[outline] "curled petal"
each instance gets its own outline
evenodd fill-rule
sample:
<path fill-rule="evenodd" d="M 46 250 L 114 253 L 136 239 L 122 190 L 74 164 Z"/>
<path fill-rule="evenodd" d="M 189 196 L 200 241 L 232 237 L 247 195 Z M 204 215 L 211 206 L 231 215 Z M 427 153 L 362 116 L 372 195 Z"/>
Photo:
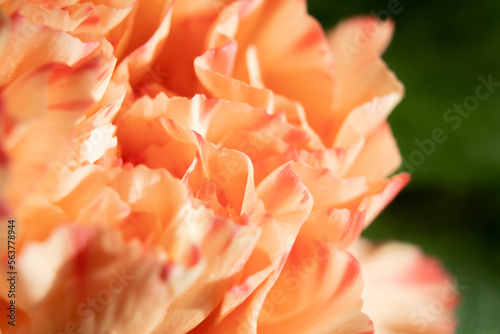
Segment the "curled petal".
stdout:
<path fill-rule="evenodd" d="M 11 82 L 22 74 L 41 66 L 51 63 L 62 63 L 71 66 L 89 54 L 98 46 L 98 42 L 93 42 L 83 43 L 78 39 L 64 32 L 57 30 L 32 24 L 23 17 L 17 14 L 12 17 L 12 29 L 6 42 L 4 48 L 0 54 L 0 63 L 5 64 L 9 62 L 10 66 L 2 66 L 0 69 L 0 87 L 4 87 L 7 83 Z M 50 52 L 47 52 L 46 47 L 47 44 L 51 45 Z"/>
<path fill-rule="evenodd" d="M 196 74 L 199 80 L 214 97 L 234 101 L 247 103 L 254 107 L 261 108 L 271 111 L 273 104 L 273 95 L 271 91 L 267 89 L 253 87 L 228 75 L 232 69 L 226 67 L 227 62 L 233 63 L 236 56 L 237 42 L 231 42 L 221 47 L 209 50 L 195 60 L 195 68 Z"/>
<path fill-rule="evenodd" d="M 362 200 L 356 209 L 359 211 L 365 211 L 365 220 L 364 224 L 366 228 L 376 217 L 394 198 L 406 185 L 410 180 L 410 175 L 407 173 L 400 173 L 387 180 L 381 181 L 374 185 L 372 185 L 370 190 Z"/>
<path fill-rule="evenodd" d="M 348 179 L 341 179 L 335 176 L 330 170 L 311 167 L 301 163 L 293 163 L 293 170 L 311 193 L 314 200 L 314 205 L 313 210 L 337 207 L 344 205 L 353 199 L 365 193 L 368 189 L 365 179 L 362 177 L 355 177 Z"/>

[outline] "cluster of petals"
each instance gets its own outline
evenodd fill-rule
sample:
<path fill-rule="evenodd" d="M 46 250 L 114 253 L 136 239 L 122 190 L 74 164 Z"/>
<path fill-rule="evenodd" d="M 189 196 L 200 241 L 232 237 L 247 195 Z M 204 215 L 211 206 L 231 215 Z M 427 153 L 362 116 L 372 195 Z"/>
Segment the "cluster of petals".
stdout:
<path fill-rule="evenodd" d="M 393 22 L 360 16 L 343 22 L 326 34 L 317 21 L 307 14 L 304 0 L 244 0 L 235 2 L 219 0 L 0 0 L 0 225 L 6 232 L 8 219 L 16 219 L 17 316 L 15 329 L 2 319 L 0 326 L 2 333 L 355 333 L 452 333 L 454 328 L 453 312 L 458 296 L 450 277 L 435 260 L 429 259 L 412 246 L 394 243 L 377 246 L 359 238 L 362 231 L 410 180 L 406 173 L 394 174 L 402 161 L 386 118 L 403 96 L 403 86 L 380 58 L 393 35 Z M 419 308 L 431 307 L 437 298 L 443 310 L 429 318 L 418 314 Z M 8 281 L 0 281 L 0 308 L 8 307 Z M 9 272 L 6 249 L 1 249 L 1 271 Z"/>

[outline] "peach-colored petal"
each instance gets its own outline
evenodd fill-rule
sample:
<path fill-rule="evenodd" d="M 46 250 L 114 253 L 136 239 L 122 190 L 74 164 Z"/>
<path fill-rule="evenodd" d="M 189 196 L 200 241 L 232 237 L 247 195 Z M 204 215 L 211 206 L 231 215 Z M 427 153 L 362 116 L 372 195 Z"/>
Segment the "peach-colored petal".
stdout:
<path fill-rule="evenodd" d="M 130 170 L 123 170 L 115 177 L 110 181 L 109 185 L 116 190 L 122 199 L 131 206 L 132 210 L 139 212 L 150 212 L 155 214 L 165 225 L 174 218 L 180 210 L 186 200 L 187 193 L 187 189 L 181 184 L 180 180 L 176 179 L 163 169 L 158 169 L 152 170 L 142 165 L 140 165 Z"/>
<path fill-rule="evenodd" d="M 230 333 L 234 332 L 239 333 L 257 334 L 259 314 L 266 296 L 274 283 L 279 272 L 276 272 L 269 276 L 254 290 L 252 294 L 245 299 L 237 308 L 227 315 L 221 320 L 217 317 L 218 314 L 217 309 L 199 325 L 188 333 L 193 334 L 207 334 Z"/>
<path fill-rule="evenodd" d="M 393 25 L 391 21 L 380 22 L 376 17 L 358 17 L 343 22 L 330 32 L 328 37 L 336 62 L 335 102 L 333 108 L 334 115 L 337 122 L 332 125 L 331 136 L 337 132 L 346 116 L 356 107 L 372 100 L 376 97 L 381 97 L 395 93 L 398 101 L 403 93 L 403 86 L 386 66 L 380 58 L 392 35 Z"/>
<path fill-rule="evenodd" d="M 104 34 L 108 37 L 110 36 L 109 32 L 114 28 L 118 26 L 126 20 L 133 12 L 136 0 L 125 1 L 112 3 L 109 1 L 99 4 L 95 1 L 93 2 L 92 11 L 79 26 L 73 30 L 76 32 L 86 32 L 96 34 Z M 71 16 L 75 16 L 74 12 L 76 6 L 70 8 L 71 12 Z"/>
<path fill-rule="evenodd" d="M 301 235 L 316 239 L 321 240 L 340 249 L 347 249 L 358 239 L 363 229 L 364 217 L 364 212 L 352 211 L 345 209 L 326 209 L 318 210 L 312 213 L 302 227 L 301 231 Z"/>
<path fill-rule="evenodd" d="M 145 44 L 151 39 L 155 39 L 154 35 L 158 30 L 158 35 L 162 35 L 165 31 L 165 27 L 163 25 L 165 18 L 169 15 L 168 13 L 172 4 L 172 1 L 152 0 L 154 1 L 138 1 L 138 2 L 135 8 L 133 28 L 130 31 L 130 35 L 126 49 L 123 53 L 124 56 L 131 54 L 134 50 L 138 49 Z"/>
<path fill-rule="evenodd" d="M 38 25 L 47 26 L 69 32 L 73 31 L 85 20 L 92 14 L 92 5 L 89 3 L 73 4 L 65 8 L 60 8 L 51 6 L 49 7 L 44 7 L 26 0 L 21 0 L 22 5 L 19 6 L 19 13 L 30 20 L 31 23 Z"/>
<path fill-rule="evenodd" d="M 66 226 L 56 230 L 48 240 L 40 243 L 29 244 L 18 260 L 19 273 L 18 280 L 19 297 L 16 306 L 29 314 L 29 333 L 62 331 L 79 328 L 84 332 L 97 332 L 144 333 L 152 329 L 165 311 L 166 307 L 198 276 L 199 268 L 184 268 L 169 262 L 166 254 L 158 250 L 144 249 L 136 242 L 125 243 L 118 234 L 104 229 L 90 229 Z"/>
<path fill-rule="evenodd" d="M 238 272 L 250 255 L 260 234 L 260 230 L 252 227 L 240 226 L 228 220 L 207 217 L 208 221 L 197 219 L 209 230 L 199 248 L 205 256 L 201 258 L 208 264 L 199 279 L 179 298 L 170 305 L 161 321 L 152 333 L 185 333 L 199 324 L 211 313 L 222 300 L 226 292 L 237 280 Z"/>
<path fill-rule="evenodd" d="M 197 148 L 197 140 L 194 132 L 179 125 L 174 121 L 162 118 L 151 124 L 151 128 L 161 128 L 164 133 L 163 136 L 164 143 L 156 145 L 151 145 L 141 152 L 137 154 L 135 162 L 144 164 L 151 168 L 164 168 L 178 178 L 182 178 L 194 159 Z M 176 159 L 171 158 L 176 155 Z"/>
<path fill-rule="evenodd" d="M 306 2 L 298 0 L 291 1 L 280 1 L 264 2 L 264 14 L 261 25 L 252 39 L 252 44 L 256 47 L 263 85 L 274 92 L 301 103 L 307 111 L 307 119 L 320 137 L 324 137 L 330 118 L 330 108 L 333 101 L 334 71 L 333 58 L 320 25 L 316 20 L 306 14 Z"/>
<path fill-rule="evenodd" d="M 353 199 L 365 193 L 368 189 L 364 177 L 356 177 L 348 179 L 341 179 L 335 176 L 330 170 L 311 167 L 302 163 L 295 163 L 292 166 L 294 172 L 306 186 L 313 196 L 314 202 L 313 210 L 336 207 L 347 203 Z"/>
<path fill-rule="evenodd" d="M 47 179 L 45 187 L 51 189 L 48 195 L 49 200 L 58 206 L 66 212 L 72 215 L 78 214 L 81 208 L 91 204 L 94 200 L 104 188 L 107 182 L 107 178 L 103 170 L 99 166 L 91 165 L 87 165 L 72 171 L 67 171 L 58 175 L 60 182 L 56 187 L 50 185 Z"/>
<path fill-rule="evenodd" d="M 162 83 L 167 89 L 178 95 L 190 97 L 198 93 L 205 94 L 207 91 L 200 84 L 195 73 L 195 69 L 193 65 L 195 58 L 203 54 L 205 41 L 207 33 L 217 16 L 217 12 L 214 8 L 214 0 L 198 0 L 195 7 L 190 1 L 181 0 L 174 3 L 172 21 L 172 27 L 167 40 L 158 60 L 157 64 L 162 71 L 170 73 Z"/>
<path fill-rule="evenodd" d="M 255 213 L 260 213 L 258 200 L 255 191 L 255 186 L 253 180 L 253 168 L 251 163 L 247 156 L 239 152 L 222 148 L 218 149 L 214 145 L 201 140 L 200 144 L 199 159 L 189 173 L 188 181 L 195 194 L 204 192 L 205 184 L 213 183 L 217 186 L 216 195 L 220 204 L 239 215 Z"/>
<path fill-rule="evenodd" d="M 79 117 L 79 113 L 70 113 L 62 111 L 54 111 L 49 113 L 37 122 L 28 127 L 23 130 L 22 137 L 17 139 L 15 144 L 9 147 L 9 155 L 11 163 L 9 167 L 9 181 L 6 191 L 10 205 L 17 206 L 22 202 L 26 193 L 36 189 L 42 176 L 49 172 L 52 168 L 58 166 L 53 162 L 66 158 L 66 156 L 60 157 L 64 147 L 67 145 L 68 137 L 75 125 Z"/>
<path fill-rule="evenodd" d="M 311 128 L 307 121 L 306 112 L 301 104 L 295 101 L 286 98 L 276 93 L 275 98 L 275 104 L 274 113 L 278 114 L 282 114 L 285 116 L 288 123 L 305 132 L 311 139 L 310 145 L 310 149 L 315 150 L 321 150 L 325 148 L 320 138 L 316 132 Z"/>
<path fill-rule="evenodd" d="M 381 334 L 412 333 L 454 333 L 456 322 L 453 316 L 453 311 L 457 304 L 460 295 L 451 276 L 447 273 L 436 259 L 425 256 L 417 247 L 406 244 L 393 242 L 377 245 L 361 239 L 352 249 L 353 253 L 360 262 L 365 282 L 363 294 L 364 303 L 363 310 L 372 318 L 376 332 Z"/>
<path fill-rule="evenodd" d="M 138 17 L 141 15 L 150 15 L 160 13 L 159 24 L 153 31 L 151 37 L 141 45 L 137 45 L 129 46 L 130 53 L 122 60 L 114 76 L 123 77 L 127 77 L 131 87 L 135 87 L 134 94 L 140 94 L 147 93 L 149 83 L 149 79 L 145 77 L 151 69 L 151 65 L 158 56 L 170 30 L 172 11 L 172 5 L 167 2 L 162 3 L 153 0 L 154 4 L 143 5 L 138 8 L 138 12 L 147 8 L 147 13 L 137 13 Z M 161 81 L 165 78 L 158 77 L 156 72 L 157 76 L 153 76 L 152 80 Z M 147 28 L 142 27 L 133 30 L 133 34 L 140 33 L 139 30 Z M 142 85 L 144 92 L 139 92 L 137 87 Z M 132 36 L 133 44 L 138 40 Z"/>
<path fill-rule="evenodd" d="M 30 45 L 26 36 L 16 35 L 15 30 L 11 35 L 8 43 L 19 43 L 10 47 L 19 48 L 12 54 L 3 53 L 7 57 L 15 57 L 22 62 L 15 64 L 8 75 L 11 82 L 2 93 L 4 97 L 6 113 L 13 124 L 4 144 L 6 152 L 11 162 L 9 170 L 10 181 L 6 191 L 9 203 L 14 206 L 20 204 L 23 192 L 35 189 L 40 179 L 51 167 L 52 162 L 61 162 L 71 157 L 63 149 L 71 142 L 70 137 L 78 120 L 92 103 L 101 98 L 115 64 L 115 59 L 109 53 L 104 40 L 95 48 L 96 42 L 83 43 L 64 33 L 45 27 L 32 26 L 20 16 L 14 16 L 14 26 L 18 29 L 32 27 L 26 31 L 35 33 L 31 38 L 38 40 Z M 38 50 L 44 44 L 37 44 L 39 40 L 55 48 L 51 53 Z M 71 54 L 80 48 L 83 53 L 78 56 L 83 56 L 94 49 L 92 55 L 78 61 L 77 56 Z M 23 60 L 27 67 L 24 73 L 15 74 L 15 68 L 23 65 Z M 36 58 L 36 62 L 23 57 Z M 37 60 L 42 66 L 36 68 Z M 66 50 L 67 47 L 74 47 L 74 50 Z M 26 99 L 27 94 L 34 98 Z M 63 47 L 60 43 L 67 43 Z M 30 54 L 34 52 L 38 55 Z"/>
<path fill-rule="evenodd" d="M 326 37 L 319 23 L 307 14 L 304 0 L 0 0 L 0 84 L 0 218 L 15 217 L 19 273 L 19 324 L 25 332 L 142 333 L 326 333 L 373 333 L 373 325 L 362 311 L 360 264 L 348 252 L 363 230 L 410 179 L 405 173 L 390 177 L 402 160 L 386 119 L 403 94 L 403 87 L 380 58 L 392 35 L 393 24 L 370 17 L 347 20 Z M 111 290 L 110 281 L 117 282 L 116 272 L 123 268 L 135 277 L 120 291 Z M 416 266 L 405 271 L 441 272 L 417 256 Z M 6 280 L 0 283 L 0 307 L 5 307 Z M 442 276 L 417 276 L 428 283 Z M 411 325 L 422 326 L 419 317 Z M 2 322 L 0 332 L 8 329 Z M 5 267 L 5 249 L 1 255 Z"/>
<path fill-rule="evenodd" d="M 309 214 L 312 208 L 313 202 L 311 194 L 298 176 L 294 173 L 291 165 L 286 165 L 275 171 L 260 183 L 257 189 L 257 196 L 263 201 L 266 211 L 272 215 L 278 222 L 285 225 L 292 224 L 301 224 Z"/>
<path fill-rule="evenodd" d="M 6 13 L 0 8 L 0 54 L 1 54 L 9 34 L 10 28 L 11 22 L 10 24 L 10 19 Z"/>
<path fill-rule="evenodd" d="M 365 227 L 369 225 L 376 217 L 394 198 L 407 184 L 410 180 L 410 175 L 407 173 L 400 173 L 387 180 L 382 181 L 374 185 L 372 185 L 370 190 L 366 195 L 357 208 L 358 211 L 365 211 Z"/>
<path fill-rule="evenodd" d="M 76 125 L 74 136 L 74 141 L 69 151 L 65 152 L 66 158 L 64 162 L 71 166 L 75 164 L 83 164 L 87 162 L 93 163 L 105 157 L 112 158 L 117 156 L 117 139 L 115 135 L 116 127 L 111 124 L 123 103 L 124 95 L 119 95 L 106 104 L 109 96 L 105 97 L 86 111 L 87 116 L 79 121 Z M 107 90 L 108 95 L 114 95 Z"/>
<path fill-rule="evenodd" d="M 215 97 L 240 102 L 244 102 L 255 107 L 270 110 L 273 103 L 273 96 L 271 91 L 267 89 L 257 88 L 251 86 L 227 75 L 232 72 L 232 68 L 227 68 L 226 64 L 234 63 L 236 54 L 237 46 L 237 42 L 231 42 L 221 47 L 209 50 L 195 60 L 195 69 L 197 77 L 207 90 Z"/>
<path fill-rule="evenodd" d="M 294 173 L 288 164 L 278 169 L 261 182 L 257 190 L 259 198 L 263 201 L 265 208 L 268 213 L 260 223 L 262 228 L 262 233 L 251 256 L 245 264 L 238 284 L 234 286 L 227 292 L 219 311 L 218 319 L 225 317 L 241 304 L 247 305 L 244 299 L 249 299 L 258 304 L 259 295 L 264 296 L 278 276 L 303 223 L 311 211 L 313 202 L 310 194 Z"/>
<path fill-rule="evenodd" d="M 194 132 L 182 126 L 170 118 L 176 116 L 172 111 L 180 111 L 182 106 L 189 110 L 189 101 L 181 99 L 176 101 L 166 100 L 165 96 L 160 94 L 153 101 L 148 97 L 142 98 L 128 110 L 120 116 L 116 122 L 119 153 L 122 159 L 133 164 L 144 164 L 152 168 L 165 168 L 176 177 L 182 178 L 193 161 L 198 147 L 198 140 Z M 184 120 L 185 116 L 180 118 Z"/>
<path fill-rule="evenodd" d="M 359 137 L 367 137 L 382 124 L 394 107 L 401 99 L 401 94 L 395 93 L 391 93 L 380 97 L 376 97 L 372 100 L 362 105 L 351 111 L 342 124 L 337 135 L 333 147 L 339 147 L 346 148 L 357 142 Z"/>
<path fill-rule="evenodd" d="M 42 241 L 49 237 L 51 234 L 61 223 L 70 221 L 71 216 L 55 204 L 52 204 L 46 197 L 40 196 L 34 196 L 25 201 L 21 209 L 17 211 L 18 228 L 20 239 L 18 242 L 18 250 L 22 247 L 25 242 L 34 241 Z M 45 224 L 39 224 L 42 220 Z"/>
<path fill-rule="evenodd" d="M 387 123 L 383 123 L 368 139 L 353 164 L 348 171 L 345 177 L 352 177 L 358 175 L 363 175 L 367 178 L 367 182 L 370 183 L 383 179 L 398 169 L 401 163 L 401 157 L 396 143 L 389 126 Z"/>
<path fill-rule="evenodd" d="M 116 191 L 110 187 L 106 187 L 86 206 L 82 206 L 75 221 L 93 226 L 96 225 L 104 225 L 114 227 L 124 220 L 131 212 L 131 207 L 121 199 Z"/>
<path fill-rule="evenodd" d="M 12 18 L 12 30 L 6 42 L 2 53 L 0 53 L 0 63 L 5 64 L 10 64 L 10 66 L 2 66 L 0 69 L 0 87 L 4 87 L 7 83 L 11 82 L 20 75 L 38 67 L 51 63 L 61 63 L 71 66 L 92 52 L 99 44 L 95 42 L 83 43 L 78 39 L 64 32 L 45 27 L 35 25 L 29 22 L 22 16 L 15 14 Z M 51 46 L 49 50 L 46 49 L 47 44 Z"/>
<path fill-rule="evenodd" d="M 338 72 L 348 73 L 358 65 L 367 61 L 371 61 L 374 56 L 379 56 L 384 52 L 393 36 L 394 22 L 391 20 L 382 21 L 374 16 L 358 16 L 343 21 L 338 24 L 329 32 L 328 39 L 335 55 L 337 64 L 339 65 Z"/>
<path fill-rule="evenodd" d="M 267 295 L 266 299 L 263 303 L 257 322 L 258 333 L 274 333 L 283 331 L 287 333 L 373 333 L 371 322 L 365 314 L 361 313 L 362 302 L 361 297 L 362 283 L 359 265 L 355 259 L 349 254 L 329 247 L 321 242 L 313 239 L 304 239 L 298 238 L 279 278 Z"/>

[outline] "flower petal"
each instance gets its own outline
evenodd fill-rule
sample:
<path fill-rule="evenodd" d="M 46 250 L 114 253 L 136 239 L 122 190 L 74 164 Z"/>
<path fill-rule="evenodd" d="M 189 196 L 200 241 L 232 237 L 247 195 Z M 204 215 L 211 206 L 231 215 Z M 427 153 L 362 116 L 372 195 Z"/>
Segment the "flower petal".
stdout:
<path fill-rule="evenodd" d="M 376 97 L 381 97 L 393 93 L 400 97 L 403 93 L 404 88 L 401 84 L 380 58 L 392 35 L 393 25 L 392 21 L 382 22 L 373 17 L 357 17 L 341 23 L 330 32 L 328 38 L 335 57 L 337 71 L 335 77 L 335 96 L 333 110 L 336 120 L 331 129 L 331 139 L 326 143 L 331 143 L 334 134 L 338 132 L 343 121 L 350 112 L 357 107 L 372 100 Z"/>
<path fill-rule="evenodd" d="M 65 226 L 56 230 L 46 242 L 28 244 L 18 260 L 19 273 L 18 280 L 18 288 L 21 292 L 17 301 L 17 307 L 29 315 L 29 332 L 54 332 L 80 328 L 84 332 L 99 332 L 142 333 L 152 329 L 163 313 L 165 309 L 193 280 L 199 272 L 198 268 L 186 268 L 168 263 L 166 254 L 157 250 L 143 249 L 137 242 L 125 243 L 118 233 L 103 229 L 92 229 L 70 226 Z"/>
<path fill-rule="evenodd" d="M 244 102 L 254 107 L 265 109 L 269 111 L 272 109 L 273 99 L 273 95 L 271 90 L 253 87 L 248 84 L 229 76 L 228 69 L 224 66 L 229 62 L 234 62 L 236 56 L 237 42 L 231 42 L 223 46 L 206 51 L 202 56 L 196 58 L 194 64 L 197 77 L 204 86 L 214 97 L 239 102 Z"/>
<path fill-rule="evenodd" d="M 12 30 L 6 42 L 2 53 L 0 53 L 0 63 L 5 64 L 10 64 L 10 66 L 2 66 L 0 69 L 0 87 L 4 87 L 7 83 L 11 82 L 20 75 L 38 67 L 51 63 L 61 63 L 71 66 L 92 52 L 98 46 L 98 42 L 93 42 L 83 43 L 78 39 L 64 32 L 50 28 L 38 26 L 28 22 L 25 18 L 17 14 L 12 17 Z M 50 45 L 50 49 L 47 49 L 47 45 Z"/>
<path fill-rule="evenodd" d="M 258 327 L 258 333 L 275 333 L 279 332 L 294 333 L 373 333 L 371 322 L 365 314 L 361 313 L 361 309 L 363 302 L 361 298 L 362 282 L 359 264 L 350 254 L 331 248 L 317 240 L 299 237 L 296 242 L 279 278 L 267 295 L 259 314 Z"/>
<path fill-rule="evenodd" d="M 365 287 L 363 293 L 364 304 L 363 309 L 373 320 L 374 326 L 377 333 L 388 334 L 402 333 L 454 333 L 456 322 L 453 316 L 453 310 L 457 305 L 460 294 L 449 274 L 445 272 L 440 263 L 436 259 L 425 256 L 416 246 L 394 242 L 379 244 L 373 244 L 366 240 L 361 240 L 351 248 L 354 255 L 360 262 L 365 282 Z"/>
<path fill-rule="evenodd" d="M 311 167 L 302 163 L 295 163 L 291 166 L 294 172 L 306 186 L 313 196 L 314 202 L 313 210 L 325 208 L 331 208 L 343 205 L 363 194 L 368 190 L 364 177 L 355 177 L 347 179 L 341 179 L 335 176 L 330 170 Z"/>
<path fill-rule="evenodd" d="M 385 178 L 398 169 L 401 163 L 401 158 L 400 153 L 390 128 L 388 124 L 385 121 L 368 139 L 353 164 L 344 177 L 353 177 L 357 175 L 362 175 L 366 177 L 368 183 L 373 183 Z"/>

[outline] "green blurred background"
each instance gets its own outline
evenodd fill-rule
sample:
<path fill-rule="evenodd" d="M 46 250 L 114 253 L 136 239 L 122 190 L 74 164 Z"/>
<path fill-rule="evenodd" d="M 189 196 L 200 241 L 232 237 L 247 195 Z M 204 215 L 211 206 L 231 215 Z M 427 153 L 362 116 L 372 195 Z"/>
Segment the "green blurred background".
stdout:
<path fill-rule="evenodd" d="M 327 0 L 308 0 L 309 12 L 328 29 L 342 19 L 358 14 L 380 13 L 382 17 L 388 13 L 396 24 L 395 34 L 391 45 L 383 58 L 407 88 L 405 98 L 392 114 L 389 119 L 404 159 L 408 161 L 415 150 L 421 150 L 414 141 L 429 139 L 434 128 L 442 128 L 448 138 L 444 143 L 438 144 L 432 154 L 426 155 L 419 166 L 414 166 L 411 183 L 365 233 L 367 237 L 377 240 L 396 239 L 420 245 L 426 253 L 439 257 L 447 269 L 457 277 L 462 300 L 458 313 L 459 323 L 458 334 L 500 334 L 500 92 L 499 86 L 455 129 L 443 120 L 443 114 L 455 104 L 462 104 L 468 96 L 474 96 L 479 76 L 486 78 L 491 75 L 494 82 L 500 82 L 500 1 L 485 0 L 444 2 L 417 0 L 400 0 L 399 13 L 380 12 L 388 9 L 389 1 L 359 0 L 352 3 Z"/>

